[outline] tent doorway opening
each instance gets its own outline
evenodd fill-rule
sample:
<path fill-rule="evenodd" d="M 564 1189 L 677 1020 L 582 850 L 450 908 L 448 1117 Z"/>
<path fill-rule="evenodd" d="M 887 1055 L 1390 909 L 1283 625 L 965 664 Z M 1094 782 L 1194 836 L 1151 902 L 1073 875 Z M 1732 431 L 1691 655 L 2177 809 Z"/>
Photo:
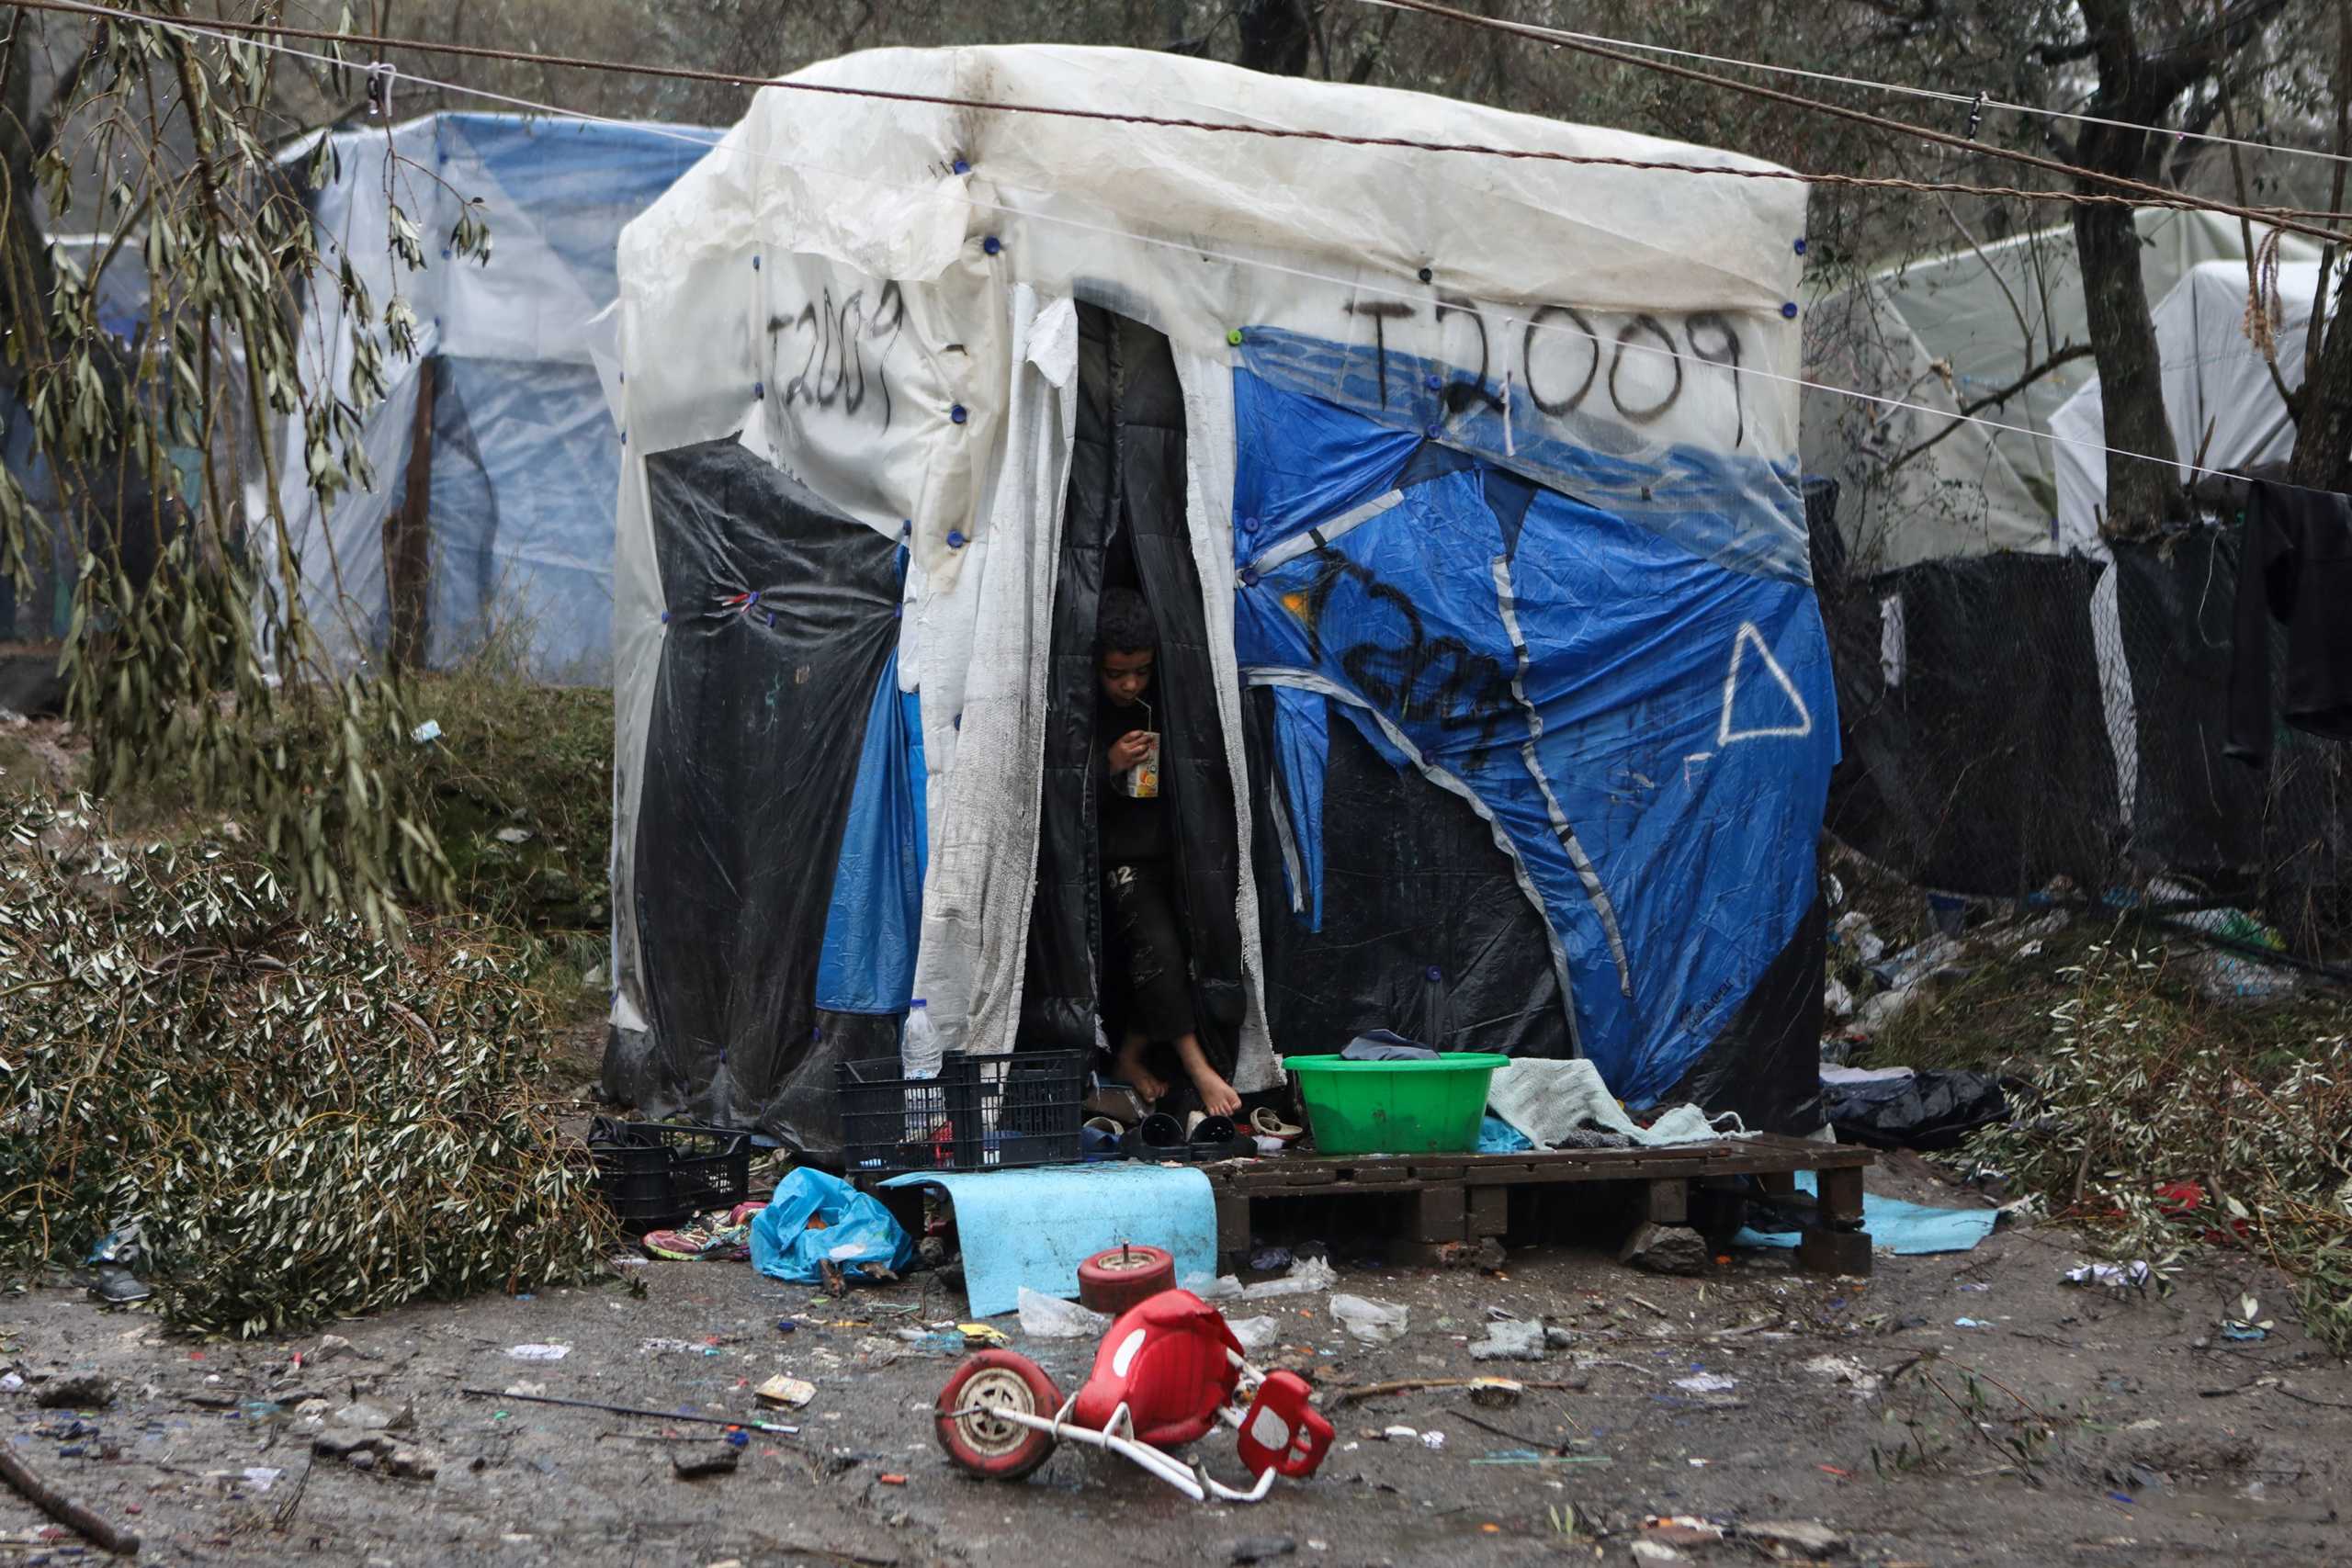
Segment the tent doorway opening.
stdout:
<path fill-rule="evenodd" d="M 1131 1026 L 1159 1038 L 1172 1015 L 1189 1021 L 1212 1066 L 1231 1081 L 1245 1010 L 1238 904 L 1242 853 L 1201 583 L 1186 513 L 1186 434 L 1182 391 L 1169 342 L 1153 329 L 1102 307 L 1081 305 L 1078 411 L 1055 590 L 1036 890 L 1032 908 L 1020 1043 L 1036 1048 L 1117 1047 Z M 1147 728 L 1159 735 L 1159 795 L 1140 812 L 1145 832 L 1159 835 L 1143 858 L 1114 867 L 1105 859 L 1106 748 L 1129 729 Z M 1105 594 L 1123 590 L 1139 593 L 1156 625 L 1157 643 L 1145 710 L 1120 708 L 1103 696 L 1098 674 L 1097 622 Z M 1147 998 L 1131 981 L 1140 909 L 1155 916 L 1154 956 L 1165 964 Z M 1121 828 L 1135 831 L 1138 814 L 1122 810 Z"/>

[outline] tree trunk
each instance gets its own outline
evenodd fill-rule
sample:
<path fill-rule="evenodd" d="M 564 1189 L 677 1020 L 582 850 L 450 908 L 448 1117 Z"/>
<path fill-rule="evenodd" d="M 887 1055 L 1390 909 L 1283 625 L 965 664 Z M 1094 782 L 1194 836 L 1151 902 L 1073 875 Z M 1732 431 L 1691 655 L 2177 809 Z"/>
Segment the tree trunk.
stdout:
<path fill-rule="evenodd" d="M 2188 507 L 2177 466 L 2177 454 L 2164 401 L 2160 358 L 2142 269 L 2141 248 L 2131 209 L 2118 206 L 2085 206 L 2075 209 L 2073 220 L 2084 286 L 2088 331 L 2098 369 L 2107 446 L 2107 511 L 2101 530 L 2111 537 L 2143 536 L 2167 521 L 2187 521 Z M 2161 461 L 2118 456 L 2118 451 L 2137 454 Z"/>
<path fill-rule="evenodd" d="M 2352 491 L 2352 290 L 2342 286 L 2352 275 L 2339 271 L 2330 323 L 2321 353 L 2305 366 L 2303 409 L 2290 465 L 2290 479 L 2295 483 L 2325 490 Z"/>
<path fill-rule="evenodd" d="M 2187 522 L 2189 512 L 2164 400 L 2157 344 L 2151 317 L 2132 209 L 2117 203 L 2075 206 L 2073 220 L 2085 294 L 2088 332 L 2099 374 L 2108 457 L 2107 510 L 2101 530 L 2110 537 L 2143 536 L 2168 522 Z M 2158 123 L 2177 96 L 2204 73 L 2178 57 L 2161 65 L 2142 54 L 2131 0 L 2078 0 L 2099 84 L 2089 111 L 2120 124 L 2085 123 L 2074 160 L 2086 169 L 2137 178 L 2144 175 L 2148 133 L 2124 126 Z M 2078 176 L 2075 186 L 2086 194 L 2113 195 L 2113 188 Z"/>
<path fill-rule="evenodd" d="M 1313 35 L 1306 0 L 1241 0 L 1237 17 L 1240 43 L 1238 63 L 1246 68 L 1283 75 L 1303 75 L 1309 61 Z"/>

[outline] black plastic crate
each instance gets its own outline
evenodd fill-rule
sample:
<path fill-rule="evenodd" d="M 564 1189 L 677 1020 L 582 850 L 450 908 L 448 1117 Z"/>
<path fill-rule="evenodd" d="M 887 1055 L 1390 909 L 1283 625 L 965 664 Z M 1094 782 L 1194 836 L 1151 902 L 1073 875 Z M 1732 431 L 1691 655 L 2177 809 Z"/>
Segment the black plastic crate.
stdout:
<path fill-rule="evenodd" d="M 622 1122 L 600 1117 L 592 1122 L 588 1141 L 599 1193 L 630 1235 L 675 1225 L 705 1212 L 730 1207 L 749 1198 L 752 1134 L 738 1130 L 666 1123 Z"/>
<path fill-rule="evenodd" d="M 844 1169 L 853 1178 L 934 1169 L 977 1170 L 1076 1163 L 1080 1158 L 1087 1051 L 1037 1051 L 989 1056 L 947 1055 L 933 1079 L 907 1079 L 898 1057 L 843 1062 L 837 1066 L 837 1100 L 842 1125 Z"/>

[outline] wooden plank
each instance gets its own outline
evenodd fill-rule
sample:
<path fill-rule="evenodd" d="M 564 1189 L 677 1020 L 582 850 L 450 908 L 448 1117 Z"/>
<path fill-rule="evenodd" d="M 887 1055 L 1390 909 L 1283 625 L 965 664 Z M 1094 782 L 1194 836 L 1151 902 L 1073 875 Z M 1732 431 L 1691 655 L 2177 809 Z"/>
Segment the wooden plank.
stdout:
<path fill-rule="evenodd" d="M 1245 1196 L 1230 1192 L 1217 1194 L 1215 1199 L 1217 1250 L 1221 1258 L 1249 1251 L 1252 1239 L 1250 1200 Z"/>
<path fill-rule="evenodd" d="M 1856 1229 L 1862 1224 L 1863 1172 L 1859 1168 L 1825 1170 L 1817 1173 L 1820 1206 L 1825 1221 L 1831 1226 L 1842 1229 Z"/>

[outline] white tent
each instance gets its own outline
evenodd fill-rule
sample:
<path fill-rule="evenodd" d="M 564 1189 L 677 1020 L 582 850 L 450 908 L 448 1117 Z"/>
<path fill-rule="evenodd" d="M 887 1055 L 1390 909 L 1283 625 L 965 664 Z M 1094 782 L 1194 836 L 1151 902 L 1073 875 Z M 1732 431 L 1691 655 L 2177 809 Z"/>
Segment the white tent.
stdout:
<path fill-rule="evenodd" d="M 2074 231 L 2062 225 L 1883 268 L 1862 286 L 1820 295 L 1808 303 L 1805 378 L 1888 400 L 1883 403 L 1809 388 L 1803 400 L 1806 470 L 1840 480 L 1840 525 L 1855 559 L 1874 570 L 2001 550 L 2055 551 L 2075 547 L 2056 521 L 2063 444 L 2050 439 L 2059 408 L 2097 378 L 2087 355 L 2045 373 L 2006 403 L 1984 409 L 1978 417 L 2019 430 L 1961 427 L 1896 468 L 1889 466 L 1948 427 L 1962 405 L 2013 385 L 2063 347 L 2089 343 Z M 2147 296 L 2161 301 L 2195 266 L 2233 260 L 2243 296 L 2246 236 L 2236 221 L 2211 213 L 2147 209 L 2136 213 Z M 2282 235 L 2278 254 L 2289 264 L 2317 259 L 2314 242 Z M 2268 231 L 2256 225 L 2251 237 L 2259 245 Z"/>
<path fill-rule="evenodd" d="M 2296 429 L 2264 357 L 2245 333 L 2249 299 L 2248 270 L 2241 261 L 2211 261 L 2195 266 L 2153 308 L 2165 408 L 2184 485 L 2200 472 L 2223 472 L 2282 459 L 2291 451 Z M 2106 499 L 2108 468 L 2101 387 L 2095 376 L 2054 413 L 2059 534 L 2068 548 L 2088 548 L 2096 542 Z M 2278 378 L 2291 389 L 2301 386 L 2309 323 L 2323 279 L 2320 265 L 2313 261 L 2281 265 L 2278 276 L 2278 319 L 2274 327 Z"/>

